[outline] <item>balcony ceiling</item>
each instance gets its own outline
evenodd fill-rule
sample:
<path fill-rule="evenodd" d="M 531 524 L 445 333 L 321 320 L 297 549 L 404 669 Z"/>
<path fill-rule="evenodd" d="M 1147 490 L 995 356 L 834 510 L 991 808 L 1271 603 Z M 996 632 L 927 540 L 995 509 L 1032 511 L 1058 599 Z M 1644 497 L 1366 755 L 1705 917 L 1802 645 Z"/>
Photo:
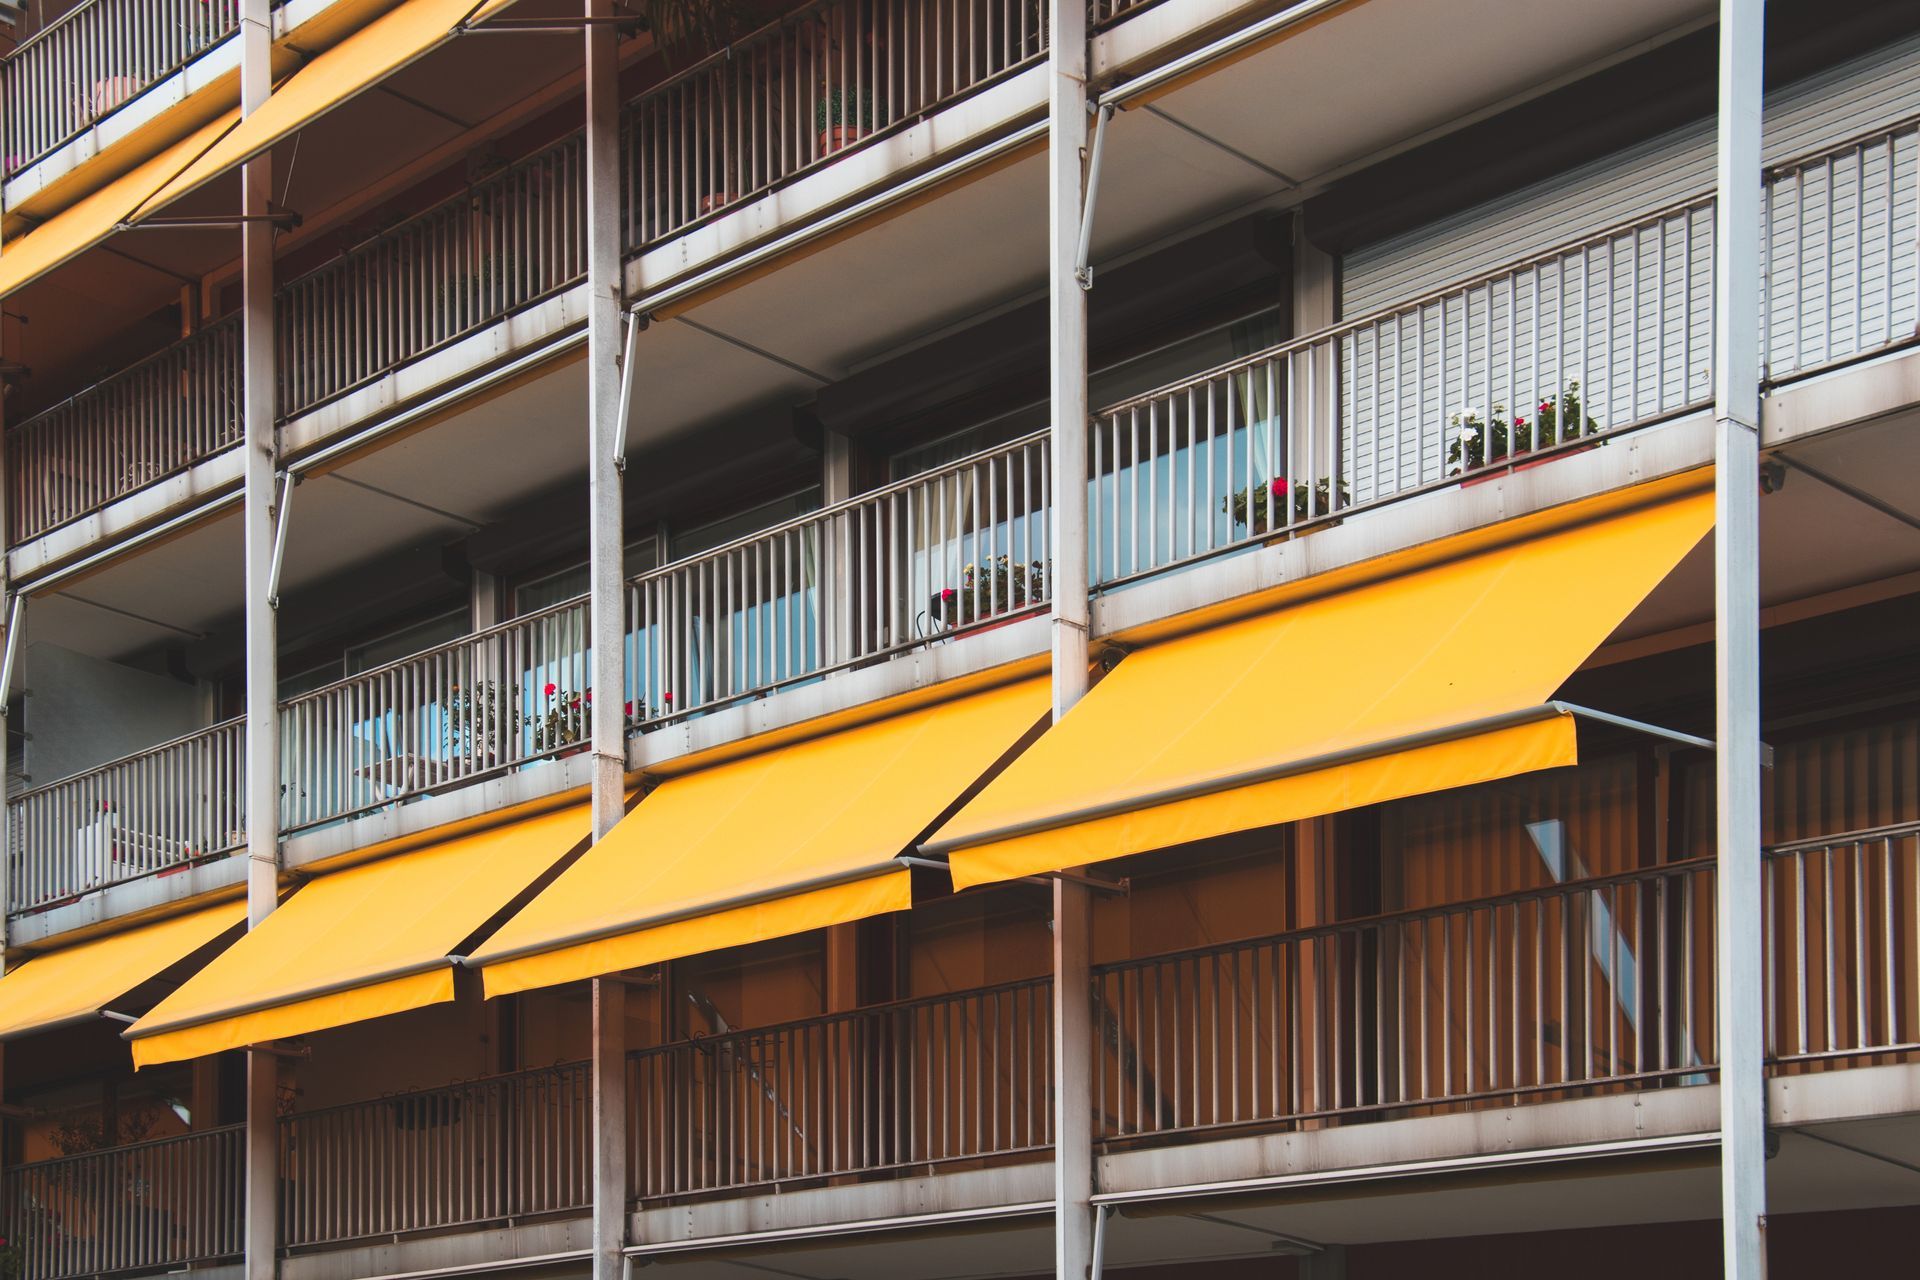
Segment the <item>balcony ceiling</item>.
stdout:
<path fill-rule="evenodd" d="M 662 440 L 767 402 L 796 402 L 859 367 L 1032 292 L 1044 283 L 1046 197 L 1044 159 L 1031 157 L 974 179 L 696 306 L 681 317 L 656 323 L 643 335 L 632 430 L 633 445 Z"/>
<path fill-rule="evenodd" d="M 1909 413 L 1806 440 L 1782 452 L 1790 462 L 1801 462 L 1854 493 L 1848 493 L 1801 470 L 1788 470 L 1784 489 L 1761 498 L 1761 599 L 1765 608 L 1920 572 L 1920 504 L 1911 496 L 1920 492 L 1920 455 L 1911 446 L 1912 433 L 1920 427 L 1920 413 Z M 1713 586 L 1711 543 L 1698 546 L 1623 624 L 1613 639 L 1619 641 L 1712 622 Z M 1881 511 L 1857 493 L 1888 507 Z"/>
<path fill-rule="evenodd" d="M 500 516 L 523 500 L 583 475 L 585 382 L 582 366 L 574 362 L 469 407 L 454 420 L 397 442 L 376 454 L 300 484 L 292 501 L 282 594 L 290 599 L 306 587 L 366 565 L 404 548 L 448 543 Z M 238 624 L 244 601 L 240 521 L 230 513 L 109 567 L 54 596 L 34 599 L 30 615 L 31 638 L 118 660 L 158 642 L 189 639 Z"/>
<path fill-rule="evenodd" d="M 273 197 L 314 224 L 279 246 L 283 255 L 301 239 L 343 249 L 376 229 L 365 213 L 392 197 L 381 180 L 419 165 L 396 190 L 454 165 L 531 110 L 525 104 L 549 85 L 578 76 L 578 43 L 550 35 L 474 35 L 457 39 L 307 126 L 273 150 Z M 7 300 L 7 309 L 30 320 L 7 331 L 8 354 L 59 378 L 59 394 L 70 394 L 116 368 L 119 359 L 91 368 L 111 335 L 179 299 L 182 285 L 237 269 L 239 240 L 237 231 L 166 229 L 121 232 Z M 238 212 L 240 191 L 237 175 L 226 175 L 166 209 L 169 216 L 220 217 Z M 515 15 L 548 12 L 559 0 L 518 5 Z M 29 385 L 36 408 L 46 396 Z"/>

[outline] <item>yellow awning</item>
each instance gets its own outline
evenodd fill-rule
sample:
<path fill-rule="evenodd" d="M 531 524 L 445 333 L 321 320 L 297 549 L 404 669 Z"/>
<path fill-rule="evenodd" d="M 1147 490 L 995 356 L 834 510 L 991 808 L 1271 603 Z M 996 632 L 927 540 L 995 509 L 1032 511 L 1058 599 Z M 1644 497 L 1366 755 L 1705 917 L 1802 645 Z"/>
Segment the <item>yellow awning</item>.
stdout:
<path fill-rule="evenodd" d="M 265 103 L 164 184 L 140 210 L 149 214 L 270 148 L 328 112 L 451 39 L 464 19 L 490 16 L 513 0 L 407 0 L 309 61 L 277 85 Z"/>
<path fill-rule="evenodd" d="M 825 735 L 668 779 L 646 797 L 599 843 L 474 952 L 471 963 L 482 965 L 487 996 L 552 985 L 909 908 L 910 872 L 896 860 L 1042 720 L 1050 703 L 1046 680 L 1028 680 Z"/>
<path fill-rule="evenodd" d="M 137 1066 L 182 1060 L 452 1000 L 454 951 L 591 834 L 588 807 L 574 806 L 317 877 L 127 1031 Z"/>
<path fill-rule="evenodd" d="M 1576 762 L 1571 715 L 1546 701 L 1712 527 L 1712 495 L 1696 491 L 1157 644 L 1130 656 L 923 846 L 948 855 L 956 888 L 1004 880 Z"/>
<path fill-rule="evenodd" d="M 0 978 L 0 1041 L 94 1018 L 116 1000 L 245 921 L 246 901 L 236 900 L 34 956 Z"/>
<path fill-rule="evenodd" d="M 110 236 L 132 210 L 151 200 L 154 194 L 239 121 L 237 109 L 218 118 L 156 156 L 70 206 L 27 233 L 0 246 L 0 297 L 8 296 Z"/>

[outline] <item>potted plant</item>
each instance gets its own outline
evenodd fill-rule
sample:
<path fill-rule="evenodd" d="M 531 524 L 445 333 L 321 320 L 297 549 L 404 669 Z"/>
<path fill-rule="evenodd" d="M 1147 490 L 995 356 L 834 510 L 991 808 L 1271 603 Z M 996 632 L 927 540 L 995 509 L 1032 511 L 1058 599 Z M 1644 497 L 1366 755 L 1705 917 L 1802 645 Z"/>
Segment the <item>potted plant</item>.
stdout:
<path fill-rule="evenodd" d="M 1311 488 L 1305 483 L 1292 484 L 1283 476 L 1244 488 L 1223 499 L 1222 509 L 1231 511 L 1234 524 L 1248 526 L 1252 535 L 1259 536 L 1287 522 L 1276 518 L 1289 491 L 1292 497 L 1292 522 L 1299 523 L 1333 514 L 1335 507 L 1348 505 L 1349 495 L 1344 480 L 1338 487 L 1338 502 L 1334 502 L 1334 490 L 1328 478 L 1321 478 Z"/>
<path fill-rule="evenodd" d="M 861 89 L 856 103 L 849 100 L 853 97 L 843 86 L 827 90 L 824 85 L 816 98 L 817 155 L 823 157 L 850 146 L 871 132 L 873 127 L 873 104 L 871 89 Z"/>
<path fill-rule="evenodd" d="M 1540 400 L 1531 419 L 1517 412 L 1509 416 L 1504 406 L 1495 404 L 1486 414 L 1475 408 L 1453 414 L 1450 421 L 1454 431 L 1447 458 L 1449 475 L 1463 476 L 1489 466 L 1499 466 L 1529 454 L 1599 433 L 1600 423 L 1585 413 L 1578 380 L 1560 392 Z M 1596 441 L 1585 447 L 1597 447 Z"/>
<path fill-rule="evenodd" d="M 517 687 L 510 697 L 503 697 L 492 680 L 485 680 L 471 688 L 453 687 L 444 711 L 443 734 L 450 756 L 469 757 L 486 766 L 497 762 L 503 742 L 517 736 L 521 723 Z"/>
<path fill-rule="evenodd" d="M 1027 563 L 1013 562 L 1004 554 L 987 563 L 985 570 L 970 562 L 963 568 L 959 587 L 936 590 L 929 599 L 929 614 L 934 621 L 950 629 L 966 626 L 995 615 L 1012 613 L 1038 601 L 1044 589 L 1042 564 L 1038 561 Z"/>

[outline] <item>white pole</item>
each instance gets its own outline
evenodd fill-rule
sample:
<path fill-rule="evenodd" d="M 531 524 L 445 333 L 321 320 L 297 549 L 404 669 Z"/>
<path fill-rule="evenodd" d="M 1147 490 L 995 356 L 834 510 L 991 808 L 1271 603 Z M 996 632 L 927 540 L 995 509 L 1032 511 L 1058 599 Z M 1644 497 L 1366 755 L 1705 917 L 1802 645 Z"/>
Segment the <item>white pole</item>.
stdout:
<path fill-rule="evenodd" d="M 1715 249 L 1716 534 L 1715 539 L 1716 667 L 1717 945 L 1724 1269 L 1729 1280 L 1758 1280 L 1765 1275 L 1765 1102 L 1762 975 L 1760 817 L 1758 471 L 1763 0 L 1721 0 L 1718 155 Z"/>
<path fill-rule="evenodd" d="M 278 885 L 279 776 L 277 730 L 277 635 L 271 583 L 274 552 L 277 449 L 273 293 L 274 227 L 267 219 L 271 190 L 271 156 L 265 153 L 242 167 L 243 507 L 245 598 L 245 734 L 249 928 L 256 927 L 276 908 Z M 271 1280 L 275 1276 L 279 1185 L 277 1095 L 278 1062 L 273 1054 L 254 1050 L 247 1055 L 244 1255 L 247 1280 Z M 269 0 L 244 0 L 241 16 L 241 90 L 243 115 L 259 109 L 271 95 L 271 17 Z"/>
<path fill-rule="evenodd" d="M 1056 722 L 1085 694 L 1089 685 L 1088 422 L 1087 295 L 1079 275 L 1080 240 L 1086 213 L 1088 31 L 1086 0 L 1050 0 L 1049 125 L 1049 271 L 1051 446 L 1051 537 L 1048 570 L 1052 594 L 1052 702 Z M 1053 958 L 1056 1275 L 1060 1280 L 1086 1280 L 1091 1271 L 1093 1244 L 1091 1113 L 1090 900 L 1086 887 L 1061 876 L 1054 881 Z"/>
<path fill-rule="evenodd" d="M 620 195 L 618 48 L 616 28 L 603 20 L 585 27 L 589 430 L 589 632 L 592 648 L 590 685 L 593 833 L 602 839 L 622 817 L 626 755 L 624 708 L 625 695 L 622 473 L 624 469 L 623 355 L 635 349 L 623 333 Z M 627 1201 L 625 988 L 618 979 L 595 979 L 592 985 L 591 1113 L 593 1124 L 592 1280 L 623 1280 Z M 612 0 L 586 0 L 585 15 L 603 19 L 613 16 Z M 630 332 L 637 343 L 640 326 L 636 317 Z"/>

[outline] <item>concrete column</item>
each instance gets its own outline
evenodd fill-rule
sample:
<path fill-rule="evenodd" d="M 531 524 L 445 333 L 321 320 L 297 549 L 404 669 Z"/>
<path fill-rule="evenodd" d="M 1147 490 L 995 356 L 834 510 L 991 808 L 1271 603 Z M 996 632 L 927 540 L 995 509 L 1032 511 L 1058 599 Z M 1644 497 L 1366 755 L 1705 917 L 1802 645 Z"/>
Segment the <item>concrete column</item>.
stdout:
<path fill-rule="evenodd" d="M 825 657 L 830 664 L 845 661 L 855 657 L 853 601 L 855 597 L 853 540 L 845 518 L 828 521 L 823 530 L 822 566 L 826 576 L 825 589 L 818 593 L 827 614 L 822 620 Z M 855 443 L 843 433 L 826 431 L 823 442 L 822 505 L 831 506 L 854 496 Z"/>
<path fill-rule="evenodd" d="M 1082 0 L 1049 0 L 1052 47 L 1049 68 L 1049 288 L 1052 536 L 1048 566 L 1052 592 L 1052 679 L 1054 719 L 1059 720 L 1089 687 L 1089 634 L 1087 298 L 1075 270 L 1084 199 L 1089 132 L 1087 7 Z M 1056 1254 L 1055 1273 L 1059 1280 L 1082 1280 L 1090 1274 L 1092 1253 L 1090 906 L 1088 889 L 1073 880 L 1055 879 L 1053 909 L 1053 990 Z"/>
<path fill-rule="evenodd" d="M 249 928 L 258 926 L 277 904 L 279 775 L 276 716 L 277 666 L 275 618 L 268 600 L 275 518 L 277 451 L 273 290 L 274 228 L 266 219 L 271 191 L 271 158 L 264 155 L 242 167 L 242 223 L 243 467 L 246 777 Z M 254 1050 L 247 1056 L 244 1255 L 247 1280 L 272 1280 L 276 1273 L 278 1173 L 276 1097 L 278 1062 L 271 1053 Z M 269 0 L 244 0 L 240 17 L 242 114 L 259 109 L 271 95 L 271 17 Z"/>
<path fill-rule="evenodd" d="M 1722 1144 L 1723 1267 L 1729 1280 L 1758 1280 L 1765 1275 L 1766 1131 L 1764 1079 L 1759 659 L 1758 469 L 1762 67 L 1764 0 L 1721 0 L 1719 73 L 1718 184 L 1715 236 L 1715 343 L 1716 485 L 1715 588 L 1716 618 L 1717 986 Z"/>
<path fill-rule="evenodd" d="M 618 128 L 619 104 L 617 33 L 611 24 L 589 23 L 585 31 L 589 430 L 589 629 L 592 648 L 591 671 L 592 802 L 594 838 L 604 837 L 623 815 L 625 775 L 623 517 L 620 465 L 615 456 L 623 347 Z M 593 1200 L 591 1273 L 594 1280 L 621 1280 L 626 1232 L 626 987 L 617 979 L 595 979 L 592 985 Z M 612 0 L 585 0 L 587 17 L 611 18 Z"/>

